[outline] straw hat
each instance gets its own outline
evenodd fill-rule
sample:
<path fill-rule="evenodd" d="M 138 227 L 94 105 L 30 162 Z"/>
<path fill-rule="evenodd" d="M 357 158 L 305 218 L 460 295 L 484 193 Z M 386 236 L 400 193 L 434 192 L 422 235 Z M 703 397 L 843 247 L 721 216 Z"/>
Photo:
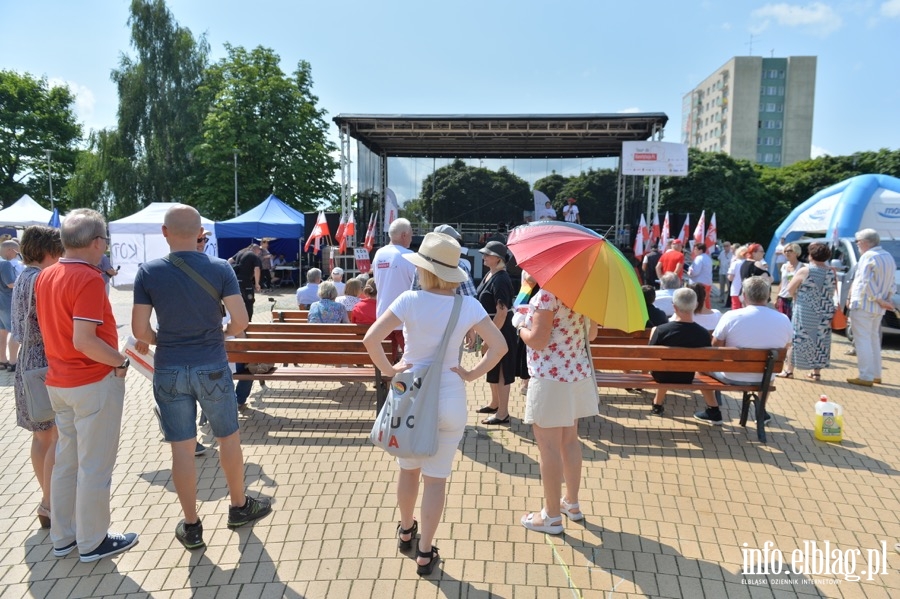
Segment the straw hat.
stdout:
<path fill-rule="evenodd" d="M 468 280 L 468 274 L 458 266 L 461 251 L 458 242 L 449 235 L 442 233 L 427 233 L 424 238 L 418 252 L 403 254 L 403 258 L 415 265 L 429 271 L 444 281 L 459 283 Z"/>

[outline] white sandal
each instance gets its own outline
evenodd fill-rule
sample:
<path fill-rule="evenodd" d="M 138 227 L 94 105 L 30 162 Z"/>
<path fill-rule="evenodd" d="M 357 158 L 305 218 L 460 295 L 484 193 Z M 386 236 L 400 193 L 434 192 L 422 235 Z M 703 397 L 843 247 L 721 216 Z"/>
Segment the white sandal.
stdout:
<path fill-rule="evenodd" d="M 567 516 L 570 521 L 580 521 L 584 519 L 584 514 L 580 511 L 580 507 L 578 502 L 570 504 L 563 498 L 561 501 L 560 511 Z"/>
<path fill-rule="evenodd" d="M 530 513 L 522 517 L 520 522 L 527 529 L 539 532 L 556 535 L 564 532 L 564 528 L 562 524 L 562 515 L 551 519 L 547 514 L 545 509 L 542 509 L 540 515 L 543 521 L 543 525 L 536 525 L 534 522 L 535 513 Z"/>

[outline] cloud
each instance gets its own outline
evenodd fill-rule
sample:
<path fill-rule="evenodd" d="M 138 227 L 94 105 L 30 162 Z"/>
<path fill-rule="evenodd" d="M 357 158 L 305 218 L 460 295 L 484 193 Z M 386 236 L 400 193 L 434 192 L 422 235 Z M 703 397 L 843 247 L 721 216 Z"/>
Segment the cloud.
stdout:
<path fill-rule="evenodd" d="M 732 28 L 732 24 L 729 22 L 725 22 L 721 24 L 721 29 L 725 31 L 730 31 Z"/>
<path fill-rule="evenodd" d="M 640 113 L 641 111 L 639 107 L 630 107 L 620 110 L 618 110 L 617 113 L 629 113 L 627 114 L 634 113 Z"/>
<path fill-rule="evenodd" d="M 772 21 L 783 27 L 796 27 L 804 29 L 812 34 L 824 37 L 834 32 L 842 26 L 842 19 L 830 6 L 821 2 L 813 2 L 803 6 L 784 3 L 768 4 L 751 12 L 751 17 L 755 23 L 750 27 L 752 33 L 760 33 L 769 27 Z M 896 0 L 889 0 L 895 4 Z"/>
<path fill-rule="evenodd" d="M 74 112 L 79 119 L 90 127 L 93 126 L 94 111 L 96 102 L 95 96 L 91 89 L 86 86 L 71 81 L 67 81 L 59 78 L 50 78 L 48 81 L 50 87 L 68 87 L 75 97 L 74 108 Z"/>
<path fill-rule="evenodd" d="M 895 18 L 900 17 L 900 0 L 887 0 L 881 4 L 880 10 L 880 14 L 886 17 L 891 18 Z"/>
<path fill-rule="evenodd" d="M 822 147 L 812 144 L 811 147 L 811 158 L 817 158 L 823 156 L 830 156 L 834 155 L 832 152 Z"/>

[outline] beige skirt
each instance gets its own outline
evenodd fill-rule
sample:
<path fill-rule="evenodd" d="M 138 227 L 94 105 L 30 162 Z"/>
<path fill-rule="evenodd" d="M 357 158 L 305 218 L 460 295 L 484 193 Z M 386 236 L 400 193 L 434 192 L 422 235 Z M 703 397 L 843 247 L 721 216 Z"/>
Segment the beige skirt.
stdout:
<path fill-rule="evenodd" d="M 598 415 L 599 396 L 597 387 L 592 377 L 588 377 L 579 381 L 566 383 L 546 379 L 532 378 L 529 383 L 526 399 L 526 406 L 523 422 L 527 424 L 536 424 L 543 428 L 568 427 L 576 425 L 577 419 Z"/>

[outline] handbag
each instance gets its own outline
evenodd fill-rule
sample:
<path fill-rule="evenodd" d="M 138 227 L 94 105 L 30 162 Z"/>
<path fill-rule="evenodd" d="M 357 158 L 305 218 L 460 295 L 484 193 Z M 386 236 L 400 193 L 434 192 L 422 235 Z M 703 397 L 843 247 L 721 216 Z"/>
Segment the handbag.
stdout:
<path fill-rule="evenodd" d="M 463 296 L 455 295 L 453 307 L 449 321 L 432 364 L 408 370 L 394 375 L 387 398 L 376 419 L 370 434 L 370 441 L 394 457 L 406 458 L 415 457 L 429 457 L 435 455 L 438 449 L 438 420 L 441 370 L 450 335 L 457 324 Z"/>
<path fill-rule="evenodd" d="M 22 371 L 22 378 L 27 410 L 30 419 L 34 422 L 47 422 L 55 419 L 55 413 L 50 402 L 49 393 L 46 386 L 46 378 L 48 367 L 41 367 Z M 33 303 L 34 285 L 32 284 L 29 291 L 27 308 L 24 329 L 23 343 L 20 349 L 20 358 L 25 356 L 26 348 L 25 344 L 29 340 L 30 316 L 29 312 L 32 308 Z"/>

